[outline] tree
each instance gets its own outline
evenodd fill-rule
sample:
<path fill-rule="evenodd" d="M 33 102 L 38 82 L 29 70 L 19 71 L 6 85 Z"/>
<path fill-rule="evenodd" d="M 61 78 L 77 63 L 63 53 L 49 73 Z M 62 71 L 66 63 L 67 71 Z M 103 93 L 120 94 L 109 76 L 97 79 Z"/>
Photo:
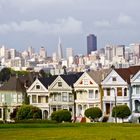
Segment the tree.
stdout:
<path fill-rule="evenodd" d="M 85 116 L 90 119 L 93 119 L 95 122 L 99 120 L 98 119 L 102 116 L 102 112 L 100 108 L 96 107 L 91 107 L 93 108 L 89 108 L 85 110 Z"/>
<path fill-rule="evenodd" d="M 57 110 L 59 111 L 54 111 L 51 115 L 51 119 L 56 121 L 60 123 L 60 122 L 65 121 L 66 122 L 70 122 L 71 120 L 71 116 L 72 118 L 71 113 L 71 112 L 67 110 Z"/>
<path fill-rule="evenodd" d="M 9 68 L 3 68 L 0 73 L 0 81 L 4 82 L 9 80 L 9 79 L 11 75 L 11 69 Z"/>
<path fill-rule="evenodd" d="M 122 123 L 123 121 L 123 119 L 126 118 L 131 115 L 131 112 L 128 106 L 126 105 L 118 105 L 120 106 L 113 107 L 112 112 L 112 117 L 117 117 L 122 119 Z"/>
<path fill-rule="evenodd" d="M 31 105 L 22 105 L 18 110 L 16 117 L 18 120 L 33 119 L 41 119 L 42 117 L 42 111 L 37 107 L 35 107 Z"/>

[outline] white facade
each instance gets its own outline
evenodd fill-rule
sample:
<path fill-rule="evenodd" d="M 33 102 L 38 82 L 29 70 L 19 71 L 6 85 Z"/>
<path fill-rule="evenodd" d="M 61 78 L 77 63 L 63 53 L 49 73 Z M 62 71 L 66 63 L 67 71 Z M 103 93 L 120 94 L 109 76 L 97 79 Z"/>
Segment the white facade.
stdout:
<path fill-rule="evenodd" d="M 140 113 L 140 71 L 138 72 L 137 72 L 133 78 L 131 80 L 132 94 L 132 98 L 131 96 L 132 102 L 132 112 L 136 113 Z"/>
<path fill-rule="evenodd" d="M 91 78 L 87 72 L 85 72 L 77 81 L 74 85 L 74 87 L 76 94 L 76 101 L 75 99 L 76 107 L 76 116 L 79 117 L 84 117 L 84 113 L 87 108 L 94 107 L 101 107 L 101 99 L 99 91 L 99 85 Z"/>
<path fill-rule="evenodd" d="M 130 106 L 130 96 L 128 87 L 128 83 L 122 79 L 122 77 L 114 70 L 112 70 L 104 80 L 103 79 L 102 86 L 104 93 L 102 103 L 103 101 L 103 115 L 108 115 L 112 116 L 111 115 L 112 110 L 115 105 L 116 102 L 117 105 L 126 104 L 129 108 Z"/>
<path fill-rule="evenodd" d="M 37 78 L 32 85 L 31 85 L 27 91 L 28 97 L 29 95 L 30 104 L 34 106 L 39 107 L 42 111 L 42 117 L 43 119 L 47 119 L 50 113 L 49 110 L 49 96 L 48 89 L 46 89 L 46 88 Z"/>
<path fill-rule="evenodd" d="M 58 76 L 50 86 L 48 87 L 50 100 L 49 99 L 50 103 L 49 101 L 50 109 L 50 114 L 54 111 L 65 109 L 70 111 L 73 117 L 74 115 L 74 97 L 73 88 L 66 83 L 61 76 Z"/>

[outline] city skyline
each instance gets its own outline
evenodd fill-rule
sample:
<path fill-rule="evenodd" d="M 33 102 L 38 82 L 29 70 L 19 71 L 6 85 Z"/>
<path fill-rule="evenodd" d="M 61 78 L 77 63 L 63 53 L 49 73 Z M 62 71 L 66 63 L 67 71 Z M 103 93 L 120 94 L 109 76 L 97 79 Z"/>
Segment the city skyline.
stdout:
<path fill-rule="evenodd" d="M 103 1 L 99 0 L 58 0 L 39 0 L 26 1 L 20 0 L 0 0 L 0 45 L 4 45 L 3 44 L 9 48 L 14 48 L 22 51 L 26 49 L 31 45 L 37 52 L 42 45 L 46 49 L 49 55 L 57 51 L 58 37 L 61 36 L 62 44 L 64 49 L 69 48 L 73 48 L 76 53 L 80 53 L 85 54 L 87 46 L 86 43 L 86 36 L 89 34 L 95 34 L 98 39 L 98 44 L 97 48 L 103 48 L 107 44 L 122 44 L 126 45 L 132 43 L 140 43 L 139 39 L 140 33 L 138 30 L 140 18 L 139 13 L 139 9 L 140 1 L 136 0 L 131 1 L 125 0 L 123 1 L 119 0 L 115 2 L 110 0 Z"/>

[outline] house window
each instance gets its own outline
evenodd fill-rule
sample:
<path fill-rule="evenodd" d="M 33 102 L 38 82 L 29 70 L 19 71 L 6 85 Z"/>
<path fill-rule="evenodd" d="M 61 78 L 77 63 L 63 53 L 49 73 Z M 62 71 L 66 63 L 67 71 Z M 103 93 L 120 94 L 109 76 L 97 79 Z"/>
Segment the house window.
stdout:
<path fill-rule="evenodd" d="M 45 100 L 46 98 L 45 103 L 48 103 L 48 96 L 47 97 L 46 95 Z"/>
<path fill-rule="evenodd" d="M 140 94 L 140 86 L 136 86 L 136 94 Z"/>
<path fill-rule="evenodd" d="M 36 89 L 40 89 L 40 85 L 36 85 Z"/>
<path fill-rule="evenodd" d="M 107 88 L 107 96 L 110 96 L 110 88 Z"/>
<path fill-rule="evenodd" d="M 124 96 L 127 96 L 127 88 L 125 88 L 124 91 Z"/>
<path fill-rule="evenodd" d="M 61 101 L 61 93 L 58 93 L 58 101 Z"/>
<path fill-rule="evenodd" d="M 62 87 L 62 82 L 58 82 L 58 87 Z"/>
<path fill-rule="evenodd" d="M 36 95 L 32 95 L 32 103 L 37 103 Z"/>
<path fill-rule="evenodd" d="M 93 98 L 94 96 L 94 91 L 93 90 L 89 90 L 89 98 Z"/>
<path fill-rule="evenodd" d="M 89 80 L 88 79 L 84 79 L 84 85 L 88 85 L 89 84 Z"/>
<path fill-rule="evenodd" d="M 98 90 L 96 90 L 95 93 L 95 99 L 99 98 L 98 97 Z"/>
<path fill-rule="evenodd" d="M 116 81 L 116 77 L 112 77 L 112 81 Z"/>
<path fill-rule="evenodd" d="M 12 95 L 13 101 L 15 104 L 17 101 L 17 95 L 15 94 Z"/>
<path fill-rule="evenodd" d="M 19 103 L 22 102 L 22 98 L 21 94 L 18 94 L 18 101 Z"/>
<path fill-rule="evenodd" d="M 54 94 L 54 101 L 57 101 L 57 94 Z"/>
<path fill-rule="evenodd" d="M 3 93 L 1 96 L 1 101 L 4 102 L 5 102 L 5 95 Z"/>
<path fill-rule="evenodd" d="M 62 101 L 66 102 L 67 100 L 67 93 L 63 92 L 62 95 Z"/>
<path fill-rule="evenodd" d="M 69 92 L 69 100 L 70 102 L 74 100 L 73 99 L 72 97 L 73 97 L 71 92 L 70 94 Z"/>
<path fill-rule="evenodd" d="M 38 96 L 38 103 L 41 103 L 42 102 L 41 97 L 42 96 Z"/>
<path fill-rule="evenodd" d="M 57 110 L 61 110 L 62 109 L 61 105 L 58 105 L 57 108 Z"/>
<path fill-rule="evenodd" d="M 0 107 L 0 118 L 2 118 L 2 109 Z"/>
<path fill-rule="evenodd" d="M 117 96 L 122 96 L 122 88 L 118 87 L 117 90 Z"/>

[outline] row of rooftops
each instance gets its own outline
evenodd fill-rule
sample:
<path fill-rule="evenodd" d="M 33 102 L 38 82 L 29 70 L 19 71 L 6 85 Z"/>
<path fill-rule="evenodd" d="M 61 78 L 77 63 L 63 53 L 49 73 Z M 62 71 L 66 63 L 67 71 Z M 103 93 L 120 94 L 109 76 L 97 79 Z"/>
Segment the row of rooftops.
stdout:
<path fill-rule="evenodd" d="M 53 76 L 45 78 L 41 77 L 35 76 L 35 74 L 31 73 L 29 75 L 16 77 L 17 76 L 9 77 L 11 78 L 0 87 L 0 91 L 17 91 L 26 92 L 26 89 L 30 87 L 33 82 L 35 81 L 36 77 L 38 78 L 43 85 L 47 88 L 58 76 L 58 75 Z M 130 79 L 140 70 L 140 66 L 132 66 L 134 67 L 124 68 L 114 69 L 124 80 L 125 81 L 129 84 L 130 84 Z M 92 79 L 98 84 L 102 84 L 101 83 L 104 79 L 111 71 L 113 69 L 102 69 L 104 70 L 91 71 L 87 72 Z M 78 73 L 66 75 L 59 75 L 69 86 L 73 87 L 74 83 L 80 78 L 83 73 L 84 72 L 80 72 Z"/>

